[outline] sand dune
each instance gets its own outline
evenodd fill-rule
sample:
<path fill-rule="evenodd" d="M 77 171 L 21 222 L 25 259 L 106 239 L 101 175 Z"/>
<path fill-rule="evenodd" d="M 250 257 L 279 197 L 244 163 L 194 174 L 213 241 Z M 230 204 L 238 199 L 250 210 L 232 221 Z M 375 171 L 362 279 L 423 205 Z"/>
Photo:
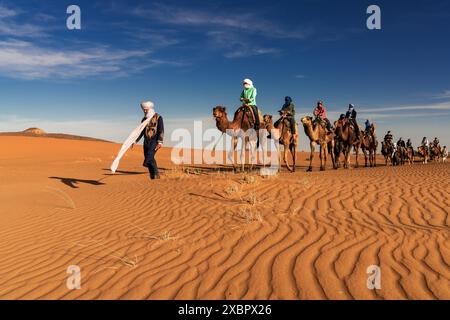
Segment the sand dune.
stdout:
<path fill-rule="evenodd" d="M 162 149 L 158 155 L 159 166 L 164 168 L 161 181 L 150 181 L 142 164 L 142 149 L 137 147 L 126 155 L 116 175 L 110 175 L 108 169 L 119 146 L 115 144 L 92 141 L 0 136 L 0 299 L 450 299 L 450 195 L 450 164 L 438 164 L 368 168 L 319 172 L 305 173 L 307 154 L 301 154 L 297 173 L 283 172 L 280 176 L 268 178 L 247 174 L 233 174 L 217 168 L 179 168 L 170 164 L 170 149 Z M 81 267 L 81 290 L 70 290 L 66 287 L 67 269 L 71 264 Z M 377 264 L 381 269 L 381 290 L 367 289 L 367 267 Z"/>

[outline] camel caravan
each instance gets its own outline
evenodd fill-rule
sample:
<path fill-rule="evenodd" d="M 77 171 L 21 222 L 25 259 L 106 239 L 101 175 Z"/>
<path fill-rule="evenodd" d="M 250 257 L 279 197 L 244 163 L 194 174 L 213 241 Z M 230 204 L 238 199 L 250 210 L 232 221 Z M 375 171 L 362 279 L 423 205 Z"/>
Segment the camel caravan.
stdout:
<path fill-rule="evenodd" d="M 298 132 L 298 125 L 295 119 L 295 105 L 290 97 L 285 97 L 285 103 L 279 111 L 280 118 L 274 122 L 273 116 L 268 114 L 262 115 L 256 104 L 257 91 L 250 79 L 243 80 L 243 88 L 240 98 L 241 104 L 234 114 L 233 120 L 229 120 L 226 108 L 222 106 L 216 106 L 213 110 L 213 115 L 218 130 L 233 137 L 233 152 L 237 149 L 238 140 L 242 139 L 242 144 L 240 160 L 242 172 L 245 168 L 245 148 L 249 148 L 251 160 L 250 171 L 255 160 L 256 151 L 259 146 L 264 147 L 268 139 L 275 140 L 280 165 L 282 158 L 288 171 L 295 172 L 296 168 L 296 156 L 299 139 Z M 308 171 L 312 171 L 312 164 L 317 145 L 319 149 L 320 170 L 325 171 L 328 155 L 330 155 L 334 170 L 342 167 L 340 159 L 343 158 L 343 167 L 346 169 L 350 168 L 350 157 L 353 151 L 355 155 L 355 168 L 359 167 L 359 149 L 365 157 L 365 167 L 376 167 L 376 158 L 378 143 L 376 133 L 376 125 L 367 119 L 363 130 L 356 121 L 357 115 L 354 104 L 350 104 L 346 113 L 341 115 L 332 125 L 327 116 L 327 112 L 323 102 L 319 101 L 313 112 L 313 116 L 305 116 L 300 119 L 304 131 L 310 142 L 310 151 Z M 409 138 L 406 143 L 401 137 L 395 144 L 391 131 L 388 131 L 381 143 L 381 153 L 384 157 L 386 166 L 394 166 L 407 164 L 411 165 L 418 159 L 425 164 L 430 161 L 445 162 L 448 155 L 447 146 L 441 147 L 436 137 L 431 144 L 425 136 L 420 146 L 415 151 Z M 263 157 L 263 166 L 267 163 Z M 263 133 L 268 131 L 268 135 Z"/>

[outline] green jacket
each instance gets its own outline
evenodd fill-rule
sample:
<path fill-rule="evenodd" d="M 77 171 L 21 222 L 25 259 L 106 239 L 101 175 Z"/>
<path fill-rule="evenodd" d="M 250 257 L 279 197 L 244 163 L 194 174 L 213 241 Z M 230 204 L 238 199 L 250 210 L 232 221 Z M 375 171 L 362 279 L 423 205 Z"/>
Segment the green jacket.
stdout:
<path fill-rule="evenodd" d="M 253 87 L 251 88 L 246 88 L 242 91 L 241 98 L 248 99 L 249 99 L 249 102 L 247 104 L 251 106 L 255 106 L 257 105 L 256 103 L 257 89 Z"/>

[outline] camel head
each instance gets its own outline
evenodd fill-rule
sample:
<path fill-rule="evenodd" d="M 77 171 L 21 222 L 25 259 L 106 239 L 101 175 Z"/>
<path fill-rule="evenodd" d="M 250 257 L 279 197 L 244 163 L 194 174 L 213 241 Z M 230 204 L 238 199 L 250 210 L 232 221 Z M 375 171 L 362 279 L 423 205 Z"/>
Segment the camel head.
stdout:
<path fill-rule="evenodd" d="M 304 127 L 305 126 L 310 126 L 312 127 L 313 120 L 312 117 L 308 116 L 304 116 L 306 117 L 302 117 L 301 120 L 300 120 Z"/>
<path fill-rule="evenodd" d="M 213 108 L 213 116 L 216 120 L 220 119 L 224 117 L 226 118 L 227 116 L 226 108 L 222 106 L 215 106 L 217 107 Z"/>
<path fill-rule="evenodd" d="M 334 123 L 334 127 L 336 128 L 344 126 L 343 125 L 343 121 L 341 120 L 336 120 Z"/>
<path fill-rule="evenodd" d="M 272 118 L 273 120 L 273 116 L 268 114 L 265 114 L 263 117 L 263 121 L 265 126 L 267 127 L 269 125 L 273 123 L 272 120 L 273 122 Z"/>

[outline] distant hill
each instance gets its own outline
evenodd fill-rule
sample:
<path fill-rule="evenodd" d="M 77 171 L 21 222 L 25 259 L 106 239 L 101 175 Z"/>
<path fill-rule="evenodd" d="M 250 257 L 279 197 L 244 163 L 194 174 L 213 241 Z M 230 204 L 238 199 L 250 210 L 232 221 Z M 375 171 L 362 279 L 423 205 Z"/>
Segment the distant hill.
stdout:
<path fill-rule="evenodd" d="M 78 140 L 91 141 L 98 141 L 112 143 L 111 141 L 100 139 L 93 138 L 68 134 L 56 133 L 48 133 L 43 130 L 42 129 L 33 127 L 20 132 L 0 132 L 0 136 L 16 136 L 39 137 L 44 137 L 60 139 Z"/>

